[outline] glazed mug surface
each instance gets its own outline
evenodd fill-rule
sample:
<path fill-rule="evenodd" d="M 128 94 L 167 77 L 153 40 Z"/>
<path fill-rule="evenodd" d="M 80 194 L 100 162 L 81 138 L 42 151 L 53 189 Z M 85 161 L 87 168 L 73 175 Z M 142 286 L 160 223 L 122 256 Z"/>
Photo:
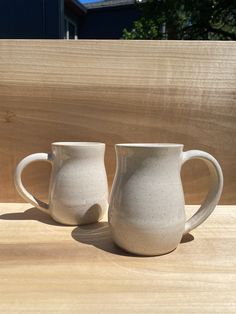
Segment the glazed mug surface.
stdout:
<path fill-rule="evenodd" d="M 197 150 L 192 150 L 183 152 L 183 144 L 158 144 L 116 144 L 116 157 L 117 163 L 115 176 L 110 197 L 110 203 L 108 212 L 109 222 L 111 229 L 113 239 L 116 244 L 127 251 L 135 254 L 148 256 L 165 254 L 175 249 L 181 240 L 182 236 L 203 223 L 212 212 L 219 201 L 222 192 L 223 184 L 223 176 L 221 168 L 215 158 L 206 152 Z M 211 180 L 211 187 L 206 199 L 197 212 L 186 223 L 184 196 L 180 174 L 182 165 L 188 160 L 195 158 L 204 160 L 209 168 Z"/>
<path fill-rule="evenodd" d="M 96 222 L 102 218 L 107 211 L 108 203 L 108 189 L 107 178 L 104 163 L 105 144 L 93 142 L 57 142 L 52 144 L 52 154 L 42 153 L 38 153 L 30 155 L 24 158 L 18 165 L 15 172 L 15 185 L 18 192 L 25 200 L 41 210 L 51 215 L 54 220 L 62 224 L 71 225 L 78 225 L 92 223 Z M 52 167 L 49 190 L 49 204 L 40 201 L 26 190 L 22 183 L 21 177 L 23 169 L 30 163 L 43 160 L 51 163 Z"/>

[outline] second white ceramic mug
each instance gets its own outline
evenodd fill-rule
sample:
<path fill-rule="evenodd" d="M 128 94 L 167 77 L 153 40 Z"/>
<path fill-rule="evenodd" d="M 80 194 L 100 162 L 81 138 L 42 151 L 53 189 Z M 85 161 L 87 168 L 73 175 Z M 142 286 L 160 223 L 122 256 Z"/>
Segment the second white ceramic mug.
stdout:
<path fill-rule="evenodd" d="M 15 172 L 15 185 L 18 192 L 25 200 L 41 210 L 51 215 L 54 220 L 60 223 L 68 225 L 78 225 L 92 223 L 96 222 L 102 218 L 107 211 L 108 203 L 108 189 L 107 178 L 104 163 L 105 144 L 93 142 L 58 142 L 52 144 L 52 154 L 42 153 L 38 153 L 30 155 L 23 159 L 18 165 Z M 21 176 L 23 170 L 29 163 L 42 160 L 52 163 L 52 171 L 50 180 L 49 195 L 49 204 L 40 201 L 26 190 L 22 183 Z"/>
<path fill-rule="evenodd" d="M 183 144 L 170 144 L 116 144 L 117 165 L 115 178 L 113 183 L 108 214 L 113 238 L 116 244 L 129 252 L 141 255 L 158 255 L 167 253 L 175 249 L 182 238 L 183 234 L 187 233 L 205 221 L 212 212 L 217 204 L 220 198 L 223 186 L 223 178 L 222 171 L 219 164 L 214 157 L 204 151 L 194 150 L 183 152 Z M 186 222 L 184 203 L 184 198 L 180 174 L 181 166 L 188 160 L 194 158 L 201 159 L 206 162 L 210 172 L 211 182 L 210 190 L 205 201 L 195 215 Z"/>

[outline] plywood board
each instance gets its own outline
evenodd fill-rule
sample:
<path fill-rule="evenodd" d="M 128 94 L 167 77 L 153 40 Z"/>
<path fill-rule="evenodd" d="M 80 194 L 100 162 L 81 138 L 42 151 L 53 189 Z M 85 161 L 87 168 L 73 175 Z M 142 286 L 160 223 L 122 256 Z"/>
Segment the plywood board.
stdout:
<path fill-rule="evenodd" d="M 202 149 L 214 155 L 222 166 L 225 179 L 225 186 L 221 203 L 232 204 L 236 202 L 236 165 L 235 161 L 236 149 L 236 42 L 164 41 L 25 41 L 1 40 L 0 45 L 0 200 L 6 202 L 22 200 L 15 192 L 12 173 L 16 165 L 24 156 L 35 152 L 50 151 L 50 143 L 56 141 L 99 141 L 107 143 L 106 164 L 109 181 L 111 185 L 115 168 L 114 144 L 124 142 L 175 142 L 185 144 L 185 149 Z M 186 198 L 186 203 L 201 203 L 208 188 L 208 174 L 205 165 L 199 161 L 190 161 L 183 169 L 182 174 Z M 47 198 L 48 181 L 50 169 L 49 165 L 39 164 L 30 166 L 25 172 L 24 180 L 30 190 L 43 199 Z"/>

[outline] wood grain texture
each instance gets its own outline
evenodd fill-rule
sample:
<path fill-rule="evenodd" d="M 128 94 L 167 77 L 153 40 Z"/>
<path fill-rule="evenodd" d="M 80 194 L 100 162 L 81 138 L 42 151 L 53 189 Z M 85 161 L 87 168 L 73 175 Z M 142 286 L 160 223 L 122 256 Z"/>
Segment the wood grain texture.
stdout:
<path fill-rule="evenodd" d="M 56 141 L 101 141 L 107 143 L 106 164 L 110 185 L 113 178 L 115 167 L 114 144 L 124 142 L 175 142 L 185 144 L 185 149 L 201 149 L 213 154 L 222 166 L 225 179 L 225 187 L 221 200 L 221 204 L 234 204 L 236 200 L 236 165 L 235 161 L 236 149 L 236 42 L 142 41 L 7 41 L 1 40 L 0 46 L 0 201 L 22 201 L 14 190 L 12 175 L 16 164 L 25 156 L 34 152 L 50 151 L 50 143 Z M 201 203 L 208 188 L 208 173 L 202 161 L 192 161 L 184 166 L 182 173 L 187 204 Z M 29 189 L 43 199 L 47 199 L 48 182 L 50 166 L 42 164 L 30 166 L 25 172 L 24 179 Z"/>
<path fill-rule="evenodd" d="M 96 224 L 80 227 L 67 227 L 56 224 L 45 214 L 25 204 L 0 204 L 0 309 L 0 313 L 98 313 L 133 313 L 235 313 L 236 307 L 236 206 L 218 206 L 208 221 L 184 238 L 176 250 L 169 254 L 157 257 L 142 257 L 130 256 L 113 245 L 106 220 Z M 187 210 L 188 215 L 192 214 L 196 207 L 188 205 Z"/>

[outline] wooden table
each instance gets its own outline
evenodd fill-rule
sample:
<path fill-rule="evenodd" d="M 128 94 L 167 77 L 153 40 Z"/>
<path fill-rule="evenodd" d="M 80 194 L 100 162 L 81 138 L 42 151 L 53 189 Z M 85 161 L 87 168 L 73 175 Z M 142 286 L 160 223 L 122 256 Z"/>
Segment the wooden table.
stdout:
<path fill-rule="evenodd" d="M 78 228 L 57 225 L 50 217 L 27 204 L 0 204 L 0 313 L 131 313 L 236 313 L 236 206 L 218 206 L 208 221 L 188 235 L 174 252 L 163 256 L 155 257 L 141 257 L 131 256 L 114 246 L 110 237 L 108 225 L 106 220 L 97 224 Z M 191 214 L 197 206 L 187 206 L 187 215 Z"/>

